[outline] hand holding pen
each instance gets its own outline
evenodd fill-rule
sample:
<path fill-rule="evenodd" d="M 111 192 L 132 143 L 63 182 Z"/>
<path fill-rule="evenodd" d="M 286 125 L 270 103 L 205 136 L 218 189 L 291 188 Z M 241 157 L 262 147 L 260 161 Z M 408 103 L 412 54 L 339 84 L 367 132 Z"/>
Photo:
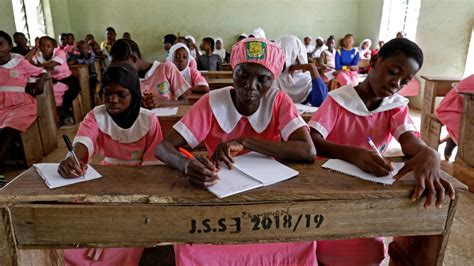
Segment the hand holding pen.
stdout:
<path fill-rule="evenodd" d="M 80 162 L 75 153 L 73 149 L 73 147 L 67 135 L 63 134 L 63 139 L 65 143 L 68 150 L 68 154 L 67 158 L 62 161 L 61 162 L 58 169 L 58 172 L 62 177 L 67 178 L 75 178 L 80 177 L 85 178 L 84 176 L 86 172 L 87 168 L 87 164 Z"/>

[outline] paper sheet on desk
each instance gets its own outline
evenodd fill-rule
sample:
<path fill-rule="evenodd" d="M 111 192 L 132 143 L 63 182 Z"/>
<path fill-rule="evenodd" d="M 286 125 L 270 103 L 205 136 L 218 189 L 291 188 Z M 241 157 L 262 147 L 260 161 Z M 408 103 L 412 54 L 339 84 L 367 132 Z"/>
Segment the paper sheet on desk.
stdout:
<path fill-rule="evenodd" d="M 300 113 L 298 114 L 309 113 L 313 113 L 317 111 L 318 109 L 318 107 L 309 106 L 307 105 L 297 103 L 295 104 L 297 111 Z"/>
<path fill-rule="evenodd" d="M 81 177 L 66 179 L 59 175 L 58 171 L 59 163 L 41 163 L 39 164 L 35 164 L 33 165 L 38 173 L 44 181 L 48 187 L 52 189 L 56 188 L 70 185 L 82 182 L 93 180 L 102 177 L 96 170 L 89 165 L 86 172 L 85 178 Z"/>
<path fill-rule="evenodd" d="M 351 176 L 353 176 L 365 180 L 378 183 L 389 185 L 393 184 L 396 181 L 393 178 L 404 165 L 404 163 L 398 163 L 392 162 L 392 167 L 395 169 L 389 175 L 382 177 L 376 177 L 375 175 L 365 172 L 357 166 L 342 160 L 336 159 L 331 159 L 322 165 L 323 168 L 331 170 Z"/>
<path fill-rule="evenodd" d="M 170 116 L 177 115 L 178 111 L 178 107 L 164 107 L 162 108 L 155 108 L 151 110 L 154 113 L 158 116 Z"/>

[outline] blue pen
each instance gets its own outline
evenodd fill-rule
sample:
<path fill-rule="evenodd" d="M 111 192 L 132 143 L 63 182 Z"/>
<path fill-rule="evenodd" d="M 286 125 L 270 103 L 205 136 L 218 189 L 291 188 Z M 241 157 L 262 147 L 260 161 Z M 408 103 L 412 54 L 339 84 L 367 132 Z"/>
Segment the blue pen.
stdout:
<path fill-rule="evenodd" d="M 376 153 L 383 159 L 383 156 L 382 155 L 376 146 L 373 142 L 371 138 L 369 136 L 368 138 L 368 142 L 369 144 Z"/>

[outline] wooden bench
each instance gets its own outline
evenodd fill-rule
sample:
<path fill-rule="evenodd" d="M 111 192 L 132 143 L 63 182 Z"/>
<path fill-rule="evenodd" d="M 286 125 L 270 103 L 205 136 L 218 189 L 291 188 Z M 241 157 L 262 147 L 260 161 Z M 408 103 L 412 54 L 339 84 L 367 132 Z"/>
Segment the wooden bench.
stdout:
<path fill-rule="evenodd" d="M 107 247 L 147 247 L 177 243 L 244 243 L 339 239 L 385 236 L 397 236 L 388 248 L 393 265 L 442 265 L 445 251 L 458 201 L 466 187 L 448 175 L 444 177 L 452 182 L 458 193 L 454 201 L 446 197 L 440 209 L 434 208 L 424 209 L 423 204 L 425 197 L 414 203 L 409 199 L 414 190 L 414 180 L 402 180 L 390 186 L 384 186 L 322 169 L 322 160 L 312 164 L 288 164 L 299 172 L 298 176 L 287 181 L 220 199 L 207 191 L 192 187 L 182 173 L 165 166 L 126 167 L 112 166 L 94 166 L 104 176 L 99 179 L 53 190 L 49 189 L 33 168 L 26 171 L 0 191 L 0 205 L 3 221 L 0 227 L 0 263 L 5 266 L 15 265 L 35 260 L 35 266 L 48 265 L 63 265 L 62 248 Z"/>
<path fill-rule="evenodd" d="M 208 81 L 216 79 L 232 79 L 233 77 L 232 71 L 201 71 L 202 76 Z"/>
<path fill-rule="evenodd" d="M 230 63 L 223 63 L 222 66 L 222 71 L 232 71 L 232 67 L 231 67 Z"/>
<path fill-rule="evenodd" d="M 424 142 L 433 149 L 437 150 L 440 143 L 441 124 L 434 113 L 435 109 L 436 101 L 436 97 L 443 97 L 450 91 L 452 87 L 454 82 L 458 82 L 461 80 L 457 78 L 439 77 L 425 76 L 421 76 L 425 81 L 425 87 L 423 97 L 423 104 L 421 118 L 421 137 Z"/>
<path fill-rule="evenodd" d="M 458 144 L 459 144 L 455 162 L 454 165 L 454 176 L 464 183 L 468 185 L 470 191 L 474 193 L 474 93 L 464 93 L 460 94 L 464 97 L 463 106 L 463 111 L 461 121 L 461 126 Z"/>
<path fill-rule="evenodd" d="M 79 80 L 80 82 L 81 90 L 80 94 L 82 99 L 82 115 L 81 120 L 91 109 L 92 111 L 92 102 L 91 97 L 95 97 L 95 95 L 91 95 L 89 86 L 89 69 L 88 65 L 68 65 L 72 72 L 72 75 L 76 76 Z"/>

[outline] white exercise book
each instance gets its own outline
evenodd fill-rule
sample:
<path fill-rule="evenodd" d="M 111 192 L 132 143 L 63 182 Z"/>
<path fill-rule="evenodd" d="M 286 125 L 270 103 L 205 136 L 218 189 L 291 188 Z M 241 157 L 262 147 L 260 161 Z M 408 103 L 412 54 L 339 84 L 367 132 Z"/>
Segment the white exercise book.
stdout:
<path fill-rule="evenodd" d="M 300 115 L 304 113 L 313 113 L 317 111 L 318 109 L 318 107 L 315 107 L 302 104 L 296 103 L 295 105 L 297 110 Z"/>
<path fill-rule="evenodd" d="M 404 165 L 404 163 L 400 163 L 392 162 L 392 166 L 394 169 L 388 176 L 378 177 L 372 174 L 366 172 L 361 169 L 355 165 L 345 161 L 337 159 L 331 159 L 322 165 L 323 168 L 331 170 L 351 176 L 353 176 L 365 180 L 383 184 L 389 185 L 393 184 L 395 180 L 393 178 L 399 171 Z"/>
<path fill-rule="evenodd" d="M 82 176 L 74 178 L 63 178 L 58 172 L 59 163 L 40 163 L 33 165 L 38 173 L 50 189 L 66 186 L 82 182 L 93 180 L 102 177 L 96 170 L 89 165 L 88 166 L 85 176 Z"/>
<path fill-rule="evenodd" d="M 178 107 L 161 107 L 159 108 L 155 108 L 150 110 L 158 116 L 170 116 L 177 115 L 178 111 Z"/>
<path fill-rule="evenodd" d="M 271 185 L 288 179 L 297 176 L 299 172 L 291 168 L 290 168 L 270 157 L 256 152 L 251 152 L 246 154 L 234 157 L 234 169 L 229 170 L 226 164 L 222 162 L 220 164 L 220 168 L 218 175 L 220 179 L 218 183 L 209 187 L 207 189 L 219 198 L 223 198 L 232 195 L 259 187 Z"/>

